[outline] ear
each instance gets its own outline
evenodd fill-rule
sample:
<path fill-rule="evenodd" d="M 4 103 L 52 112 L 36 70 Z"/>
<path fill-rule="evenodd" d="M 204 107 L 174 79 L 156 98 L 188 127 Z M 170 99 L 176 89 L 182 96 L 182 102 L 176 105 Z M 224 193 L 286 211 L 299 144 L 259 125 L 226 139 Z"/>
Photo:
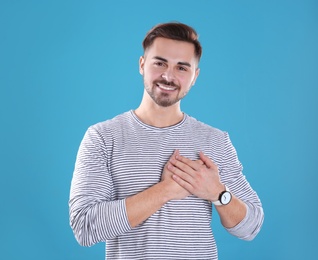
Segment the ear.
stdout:
<path fill-rule="evenodd" d="M 196 68 L 194 79 L 193 79 L 191 87 L 192 86 L 195 84 L 196 80 L 200 73 L 200 69 L 198 68 Z"/>
<path fill-rule="evenodd" d="M 139 71 L 142 76 L 144 73 L 144 63 L 145 61 L 144 56 L 141 56 L 139 60 Z"/>

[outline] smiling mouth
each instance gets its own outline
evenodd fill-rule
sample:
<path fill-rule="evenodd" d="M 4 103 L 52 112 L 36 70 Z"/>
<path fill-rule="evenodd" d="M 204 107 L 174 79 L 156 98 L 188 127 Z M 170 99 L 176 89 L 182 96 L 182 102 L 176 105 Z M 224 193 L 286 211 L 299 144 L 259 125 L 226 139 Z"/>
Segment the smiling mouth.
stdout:
<path fill-rule="evenodd" d="M 173 86 L 169 86 L 157 83 L 156 86 L 163 90 L 169 91 L 173 91 L 177 89 L 177 87 Z"/>

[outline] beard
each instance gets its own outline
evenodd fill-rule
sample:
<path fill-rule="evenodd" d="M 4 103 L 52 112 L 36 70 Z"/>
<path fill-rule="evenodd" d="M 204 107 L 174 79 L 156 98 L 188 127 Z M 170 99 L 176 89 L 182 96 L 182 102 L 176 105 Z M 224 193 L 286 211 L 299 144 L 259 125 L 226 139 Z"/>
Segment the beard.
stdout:
<path fill-rule="evenodd" d="M 172 97 L 172 93 L 159 92 L 159 94 L 156 90 L 157 88 L 157 84 L 168 85 L 166 86 L 174 87 L 177 89 L 173 91 L 180 91 L 180 86 L 176 84 L 173 82 L 169 82 L 163 79 L 159 80 L 153 81 L 151 85 L 147 85 L 147 84 L 144 79 L 144 83 L 145 89 L 154 102 L 158 105 L 164 107 L 168 107 L 173 105 L 180 101 L 183 97 L 184 98 L 187 93 L 186 91 L 183 95 L 177 95 L 176 97 Z"/>

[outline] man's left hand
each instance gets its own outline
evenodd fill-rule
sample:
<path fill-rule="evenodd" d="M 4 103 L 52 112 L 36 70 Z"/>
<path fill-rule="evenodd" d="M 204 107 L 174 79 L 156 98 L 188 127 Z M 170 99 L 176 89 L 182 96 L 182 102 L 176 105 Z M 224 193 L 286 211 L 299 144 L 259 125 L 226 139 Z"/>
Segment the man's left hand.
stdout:
<path fill-rule="evenodd" d="M 220 179 L 217 165 L 208 157 L 201 152 L 200 153 L 200 160 L 193 161 L 179 154 L 174 158 L 170 159 L 171 164 L 170 164 L 168 169 L 173 173 L 173 179 L 181 186 L 197 197 L 211 201 L 215 201 L 218 200 L 219 195 L 224 189 L 224 185 L 220 181 Z"/>

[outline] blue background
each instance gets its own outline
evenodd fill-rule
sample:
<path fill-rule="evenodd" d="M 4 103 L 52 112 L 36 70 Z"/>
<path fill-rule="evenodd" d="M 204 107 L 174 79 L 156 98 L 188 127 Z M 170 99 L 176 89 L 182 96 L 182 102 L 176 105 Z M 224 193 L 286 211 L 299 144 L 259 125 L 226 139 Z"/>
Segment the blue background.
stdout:
<path fill-rule="evenodd" d="M 202 121 L 229 132 L 244 168 L 244 173 L 261 198 L 265 212 L 265 223 L 257 238 L 251 242 L 241 241 L 224 232 L 217 217 L 213 223 L 221 260 L 228 259 L 314 259 L 318 252 L 316 242 L 318 206 L 316 157 L 318 153 L 317 123 L 318 73 L 318 2 L 313 0 L 221 1 L 210 0 L 184 1 L 163 0 L 159 1 L 14 1 L 0 0 L 0 51 L 1 177 L 0 201 L 1 208 L 0 259 L 104 259 L 104 243 L 89 248 L 79 247 L 69 226 L 68 213 L 68 196 L 77 149 L 85 131 L 89 125 L 105 120 L 139 105 L 143 89 L 142 79 L 138 72 L 138 59 L 142 53 L 141 42 L 146 32 L 155 24 L 175 20 L 190 24 L 199 32 L 204 51 L 201 63 L 201 74 L 195 86 L 181 104 L 184 111 Z"/>

